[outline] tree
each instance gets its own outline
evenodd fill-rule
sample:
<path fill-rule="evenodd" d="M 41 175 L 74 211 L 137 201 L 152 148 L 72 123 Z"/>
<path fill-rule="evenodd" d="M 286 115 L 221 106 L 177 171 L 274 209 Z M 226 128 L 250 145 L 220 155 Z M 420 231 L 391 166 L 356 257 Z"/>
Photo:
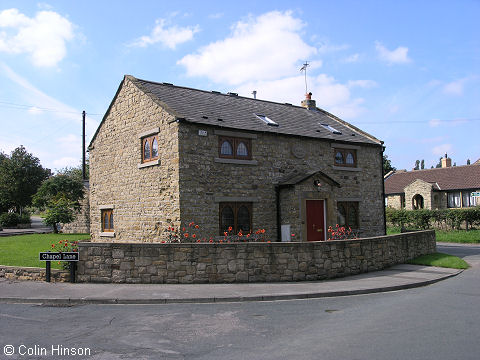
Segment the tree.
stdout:
<path fill-rule="evenodd" d="M 442 168 L 442 156 L 441 158 L 440 156 L 439 161 L 435 167 L 438 168 Z"/>
<path fill-rule="evenodd" d="M 425 162 L 423 158 L 421 161 L 421 168 L 422 170 L 425 169 Z"/>
<path fill-rule="evenodd" d="M 471 164 L 470 159 L 467 159 L 467 165 L 470 165 Z"/>
<path fill-rule="evenodd" d="M 414 170 L 419 170 L 420 162 L 419 160 L 416 160 Z"/>
<path fill-rule="evenodd" d="M 392 166 L 390 159 L 388 159 L 388 156 L 384 154 L 383 157 L 383 167 L 384 175 L 385 175 L 391 171 L 395 171 L 396 169 L 396 168 Z"/>
<path fill-rule="evenodd" d="M 59 174 L 44 181 L 33 198 L 33 203 L 35 206 L 46 210 L 45 223 L 53 227 L 55 233 L 58 233 L 58 223 L 68 223 L 74 220 L 74 210 L 78 210 L 81 207 L 79 201 L 84 197 L 84 189 L 82 181 L 78 177 Z"/>
<path fill-rule="evenodd" d="M 22 145 L 17 148 L 8 156 L 2 154 L 0 157 L 0 194 L 1 208 L 6 209 L 14 208 L 16 212 L 22 214 L 23 209 L 27 206 L 31 204 L 33 196 L 43 181 L 48 178 L 51 174 L 50 170 L 42 167 L 38 158 L 27 152 L 27 150 Z"/>

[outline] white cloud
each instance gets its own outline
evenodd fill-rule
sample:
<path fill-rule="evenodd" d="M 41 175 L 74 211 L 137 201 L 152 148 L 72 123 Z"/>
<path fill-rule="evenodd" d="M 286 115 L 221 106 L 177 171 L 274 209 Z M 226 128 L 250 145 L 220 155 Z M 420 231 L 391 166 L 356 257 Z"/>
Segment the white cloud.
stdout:
<path fill-rule="evenodd" d="M 8 31 L 0 31 L 0 52 L 4 52 L 12 54 L 29 54 L 34 65 L 40 67 L 49 67 L 56 66 L 67 54 L 66 43 L 74 38 L 74 26 L 69 20 L 55 12 L 51 11 L 40 11 L 32 19 L 21 13 L 16 9 L 8 9 L 0 12 L 0 29 L 5 29 Z"/>
<path fill-rule="evenodd" d="M 437 127 L 442 123 L 441 120 L 437 119 L 431 119 L 429 122 L 429 126 L 432 127 Z"/>
<path fill-rule="evenodd" d="M 211 19 L 219 19 L 223 17 L 224 15 L 224 13 L 212 13 L 214 14 L 210 14 L 208 17 Z"/>
<path fill-rule="evenodd" d="M 64 157 L 56 159 L 53 162 L 54 168 L 55 170 L 59 170 L 63 168 L 70 167 L 75 167 L 79 165 L 79 158 L 71 157 Z"/>
<path fill-rule="evenodd" d="M 195 33 L 201 30 L 198 25 L 191 27 L 181 27 L 174 25 L 169 26 L 169 21 L 165 19 L 158 19 L 154 28 L 149 36 L 142 36 L 131 44 L 131 46 L 142 47 L 146 47 L 154 44 L 159 43 L 171 49 L 175 49 L 177 45 L 184 43 L 193 39 Z"/>
<path fill-rule="evenodd" d="M 372 88 L 378 86 L 378 85 L 375 81 L 371 80 L 353 80 L 348 82 L 348 86 L 351 88 L 353 87 L 368 88 Z"/>
<path fill-rule="evenodd" d="M 453 81 L 443 86 L 443 89 L 442 89 L 444 93 L 450 95 L 459 96 L 463 95 L 464 87 L 464 86 L 468 79 L 467 78 L 463 78 L 455 81 Z"/>
<path fill-rule="evenodd" d="M 452 148 L 452 144 L 442 144 L 435 147 L 433 147 L 432 152 L 434 155 L 441 156 L 445 154 L 446 153 L 451 152 Z"/>
<path fill-rule="evenodd" d="M 81 111 L 74 108 L 46 94 L 38 89 L 27 80 L 13 71 L 13 70 L 4 63 L 0 62 L 0 75 L 4 75 L 8 79 L 22 88 L 23 97 L 33 106 L 29 110 L 29 114 L 36 115 L 47 111 L 53 116 L 70 122 L 81 123 Z M 86 116 L 86 130 L 88 134 L 93 134 L 98 125 L 98 121 Z"/>
<path fill-rule="evenodd" d="M 176 63 L 185 66 L 188 76 L 204 76 L 216 82 L 237 85 L 247 82 L 276 79 L 298 73 L 300 62 L 306 61 L 318 52 L 315 48 L 305 43 L 299 35 L 305 24 L 299 19 L 294 18 L 290 12 L 273 11 L 254 18 L 250 17 L 247 21 L 240 21 L 233 25 L 231 36 L 210 44 L 202 48 L 196 53 L 187 55 Z"/>
<path fill-rule="evenodd" d="M 343 59 L 343 62 L 348 63 L 354 63 L 359 61 L 360 55 L 361 54 L 356 53 L 352 55 L 347 57 L 348 58 Z"/>
<path fill-rule="evenodd" d="M 308 91 L 313 93 L 313 97 L 316 101 L 317 106 L 333 113 L 338 116 L 345 118 L 354 118 L 365 110 L 361 106 L 363 99 L 359 98 L 352 99 L 348 85 L 337 82 L 334 78 L 324 74 L 313 77 L 307 77 Z M 252 90 L 257 90 L 257 98 L 283 103 L 287 102 L 298 106 L 304 98 L 305 88 L 304 77 L 300 75 L 284 78 L 277 80 L 267 80 L 250 82 L 237 87 L 235 91 L 244 96 L 250 96 Z"/>
<path fill-rule="evenodd" d="M 378 55 L 380 59 L 390 64 L 397 64 L 408 63 L 412 61 L 408 56 L 408 48 L 406 47 L 400 46 L 395 49 L 390 51 L 379 42 L 377 41 L 375 44 Z"/>

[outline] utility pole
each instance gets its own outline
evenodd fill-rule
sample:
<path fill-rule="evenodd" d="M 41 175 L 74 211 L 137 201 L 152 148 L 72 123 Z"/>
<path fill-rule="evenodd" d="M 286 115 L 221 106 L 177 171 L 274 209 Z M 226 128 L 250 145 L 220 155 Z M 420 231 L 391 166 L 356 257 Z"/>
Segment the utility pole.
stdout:
<path fill-rule="evenodd" d="M 86 158 L 85 139 L 85 121 L 86 113 L 84 110 L 82 113 L 82 178 L 85 183 L 86 179 Z"/>

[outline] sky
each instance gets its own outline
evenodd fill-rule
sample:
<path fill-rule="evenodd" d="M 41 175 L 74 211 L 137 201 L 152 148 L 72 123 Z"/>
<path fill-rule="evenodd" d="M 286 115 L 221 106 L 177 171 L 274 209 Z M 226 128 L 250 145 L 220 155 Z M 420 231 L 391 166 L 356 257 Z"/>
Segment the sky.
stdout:
<path fill-rule="evenodd" d="M 416 160 L 425 160 L 425 168 L 434 167 L 445 153 L 459 166 L 480 159 L 480 0 L 434 1 L 368 1 L 249 1 L 121 1 L 18 1 L 0 0 L 0 151 L 7 154 L 20 145 L 39 158 L 43 166 L 54 170 L 81 165 L 82 110 L 86 111 L 87 145 L 96 130 L 125 74 L 148 80 L 207 90 L 234 92 L 250 97 L 255 89 L 259 99 L 300 104 L 305 94 L 305 73 L 299 70 L 307 60 L 307 90 L 312 93 L 317 105 L 382 140 L 393 166 L 399 169 L 413 169 Z"/>

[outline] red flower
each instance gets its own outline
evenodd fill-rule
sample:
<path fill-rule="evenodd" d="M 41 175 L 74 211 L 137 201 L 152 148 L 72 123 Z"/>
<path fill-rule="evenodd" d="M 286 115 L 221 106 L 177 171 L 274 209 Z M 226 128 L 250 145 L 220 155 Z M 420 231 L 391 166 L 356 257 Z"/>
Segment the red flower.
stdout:
<path fill-rule="evenodd" d="M 184 235 L 187 239 L 189 235 L 190 234 L 186 233 Z"/>
<path fill-rule="evenodd" d="M 193 233 L 192 238 L 196 238 L 196 234 L 194 234 Z"/>
<path fill-rule="evenodd" d="M 213 240 L 211 239 L 208 241 L 211 243 L 213 243 Z"/>
<path fill-rule="evenodd" d="M 290 235 L 293 237 L 295 237 L 295 234 L 293 233 Z"/>
<path fill-rule="evenodd" d="M 199 229 L 199 225 L 195 225 L 195 229 Z"/>
<path fill-rule="evenodd" d="M 186 230 L 184 226 L 182 229 L 182 231 L 185 231 Z"/>
<path fill-rule="evenodd" d="M 232 231 L 234 229 L 231 227 L 232 226 L 228 227 L 228 231 Z"/>

